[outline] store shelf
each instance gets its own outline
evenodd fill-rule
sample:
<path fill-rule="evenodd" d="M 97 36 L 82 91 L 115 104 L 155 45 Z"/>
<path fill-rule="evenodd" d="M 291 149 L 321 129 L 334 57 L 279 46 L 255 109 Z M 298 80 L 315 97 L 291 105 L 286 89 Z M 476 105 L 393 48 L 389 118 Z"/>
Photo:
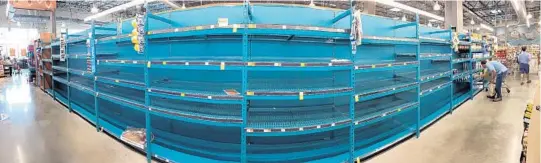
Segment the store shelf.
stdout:
<path fill-rule="evenodd" d="M 60 66 L 53 66 L 51 67 L 55 70 L 63 71 L 64 72 L 68 72 L 68 68 Z"/>
<path fill-rule="evenodd" d="M 314 106 L 306 109 L 308 111 L 294 112 L 280 112 L 273 114 L 269 114 L 266 112 L 258 113 L 258 111 L 250 111 L 248 117 L 248 121 L 246 129 L 248 136 L 280 136 L 304 134 L 329 131 L 341 128 L 349 127 L 351 120 L 348 115 L 348 112 L 344 113 L 336 110 L 348 110 L 349 106 L 344 105 L 340 106 L 323 105 L 321 106 Z M 330 110 L 325 112 L 315 112 L 311 110 Z M 288 108 L 291 109 L 300 109 L 298 108 Z M 252 108 L 253 110 L 257 110 L 257 108 Z"/>
<path fill-rule="evenodd" d="M 418 87 L 417 82 L 415 82 L 408 80 L 394 79 L 390 79 L 392 80 L 382 80 L 376 81 L 372 83 L 366 83 L 365 85 L 371 86 L 373 88 L 365 89 L 357 89 L 356 92 L 355 97 L 355 101 L 365 101 L 385 96 L 410 90 L 411 90 Z"/>
<path fill-rule="evenodd" d="M 467 72 L 463 72 L 456 74 L 453 75 L 453 80 L 459 79 L 462 78 L 469 78 L 471 73 L 470 71 L 465 71 Z"/>
<path fill-rule="evenodd" d="M 144 85 L 145 87 L 145 84 L 140 82 L 128 80 L 114 78 L 99 76 L 95 76 L 95 80 L 101 82 L 119 86 L 124 87 L 140 90 L 145 90 Z"/>
<path fill-rule="evenodd" d="M 189 101 L 209 103 L 226 104 L 239 104 L 242 102 L 243 96 L 238 95 L 234 95 L 218 94 L 211 92 L 184 91 L 170 89 L 164 88 L 155 87 L 153 88 L 149 88 L 148 90 L 150 95 L 160 97 L 172 99 Z"/>
<path fill-rule="evenodd" d="M 448 54 L 434 53 L 421 53 L 420 58 L 420 60 L 450 60 L 452 56 L 452 54 Z"/>
<path fill-rule="evenodd" d="M 419 44 L 419 40 L 414 38 L 405 38 L 389 37 L 371 36 L 363 36 L 362 41 L 363 44 L 373 44 L 392 45 L 417 45 Z"/>
<path fill-rule="evenodd" d="M 96 95 L 96 92 L 94 92 L 93 88 L 86 87 L 77 83 L 73 82 L 69 82 L 69 86 L 72 88 L 74 88 L 86 93 L 94 96 Z"/>
<path fill-rule="evenodd" d="M 47 62 L 52 63 L 52 59 L 41 59 L 42 62 Z"/>
<path fill-rule="evenodd" d="M 141 60 L 96 60 L 97 65 L 104 66 L 117 66 L 134 67 L 144 67 L 146 62 Z"/>
<path fill-rule="evenodd" d="M 389 118 L 403 111 L 408 111 L 406 110 L 417 108 L 418 104 L 417 102 L 413 102 L 405 100 L 392 96 L 380 97 L 377 101 L 371 102 L 363 102 L 356 104 L 355 117 L 354 123 L 356 128 L 361 127 L 367 126 L 374 123 L 385 120 L 387 118 Z"/>
<path fill-rule="evenodd" d="M 123 106 L 139 111 L 147 111 L 146 107 L 142 104 L 135 101 L 134 101 L 124 98 L 109 94 L 100 92 L 97 92 L 96 95 L 98 97 L 101 99 L 106 100 L 113 103 Z"/>
<path fill-rule="evenodd" d="M 393 70 L 397 69 L 414 68 L 419 66 L 417 65 L 419 65 L 417 61 L 407 61 L 403 62 L 394 62 L 374 63 L 367 63 L 359 62 L 355 63 L 355 72 L 359 73 L 360 72 L 365 72 L 380 71 Z"/>
<path fill-rule="evenodd" d="M 425 83 L 429 82 L 443 78 L 448 77 L 452 74 L 452 71 L 438 70 L 425 70 L 421 71 L 421 77 L 420 79 L 421 83 Z"/>
<path fill-rule="evenodd" d="M 459 58 L 457 59 L 453 59 L 453 64 L 456 64 L 468 62 L 473 61 L 469 58 Z"/>
<path fill-rule="evenodd" d="M 70 54 L 66 56 L 67 58 L 74 59 L 89 59 L 91 56 L 88 54 Z"/>
<path fill-rule="evenodd" d="M 421 92 L 418 94 L 422 97 L 428 96 L 429 95 L 440 90 L 445 89 L 450 86 L 451 86 L 452 82 L 447 79 L 437 79 L 439 80 L 434 80 L 434 82 L 426 83 L 421 85 Z"/>
<path fill-rule="evenodd" d="M 423 44 L 435 44 L 450 45 L 451 43 L 450 41 L 445 39 L 437 38 L 426 37 L 420 36 L 419 39 L 422 45 Z"/>
<path fill-rule="evenodd" d="M 60 83 L 67 85 L 69 85 L 69 82 L 65 79 L 58 77 L 53 77 L 53 81 L 54 80 Z"/>

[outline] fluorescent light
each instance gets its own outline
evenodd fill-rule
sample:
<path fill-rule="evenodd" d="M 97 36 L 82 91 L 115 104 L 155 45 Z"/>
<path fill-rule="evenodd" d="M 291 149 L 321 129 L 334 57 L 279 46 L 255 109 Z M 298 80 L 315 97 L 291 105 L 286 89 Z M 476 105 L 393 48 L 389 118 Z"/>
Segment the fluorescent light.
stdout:
<path fill-rule="evenodd" d="M 494 14 L 498 13 L 498 11 L 496 10 L 491 10 L 490 12 Z"/>
<path fill-rule="evenodd" d="M 480 26 L 480 27 L 488 30 L 492 32 L 495 30 L 491 27 L 487 25 L 481 23 Z"/>
<path fill-rule="evenodd" d="M 401 11 L 401 9 L 394 7 L 396 8 L 391 8 L 390 11 L 392 11 L 396 12 Z"/>
<path fill-rule="evenodd" d="M 94 14 L 99 12 L 99 9 L 95 6 L 94 5 L 91 9 L 91 13 L 95 13 Z"/>
<path fill-rule="evenodd" d="M 439 20 L 431 19 L 430 18 L 429 22 L 434 22 Z"/>
<path fill-rule="evenodd" d="M 478 28 L 477 26 L 476 30 L 480 30 L 479 26 Z"/>
<path fill-rule="evenodd" d="M 432 27 L 432 23 L 430 21 L 427 25 L 430 27 Z"/>
<path fill-rule="evenodd" d="M 406 5 L 396 2 L 393 0 L 380 0 L 375 2 L 379 3 L 402 9 L 405 10 L 429 17 L 440 21 L 444 21 L 444 18 L 440 16 L 424 11 Z"/>
<path fill-rule="evenodd" d="M 433 9 L 436 11 L 438 11 L 442 8 L 441 7 L 438 3 L 439 2 L 435 2 L 434 7 L 433 5 Z"/>
<path fill-rule="evenodd" d="M 315 6 L 314 2 L 315 1 L 311 0 L 309 6 Z"/>
<path fill-rule="evenodd" d="M 84 21 L 87 21 L 99 18 L 116 12 L 120 11 L 124 9 L 138 5 L 145 3 L 145 0 L 134 0 L 127 3 L 114 7 L 96 14 L 89 16 L 84 19 Z M 148 3 L 156 0 L 146 0 L 147 4 Z"/>
<path fill-rule="evenodd" d="M 474 22 L 473 17 L 470 22 L 470 24 L 474 25 L 475 24 L 475 20 Z"/>
<path fill-rule="evenodd" d="M 406 16 L 405 18 L 405 14 L 404 16 L 403 14 L 402 21 L 407 21 Z"/>
<path fill-rule="evenodd" d="M 181 8 L 184 9 L 186 9 L 186 7 L 184 3 L 183 3 Z"/>
<path fill-rule="evenodd" d="M 531 13 L 528 13 L 527 18 L 528 19 L 532 18 L 532 17 Z"/>

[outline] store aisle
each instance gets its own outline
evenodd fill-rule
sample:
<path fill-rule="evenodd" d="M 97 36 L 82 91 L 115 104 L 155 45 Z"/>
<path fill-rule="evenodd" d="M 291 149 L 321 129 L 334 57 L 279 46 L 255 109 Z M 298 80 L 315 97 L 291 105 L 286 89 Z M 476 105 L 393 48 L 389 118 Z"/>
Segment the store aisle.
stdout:
<path fill-rule="evenodd" d="M 141 163 L 146 162 L 145 157 L 120 143 L 111 137 L 103 133 L 97 132 L 95 128 L 76 114 L 71 114 L 68 110 L 38 88 L 31 86 L 25 82 L 26 77 L 18 75 L 12 78 L 0 78 L 0 113 L 8 115 L 8 119 L 0 122 L 0 157 L 0 162 L 5 163 L 128 163 Z"/>
<path fill-rule="evenodd" d="M 496 103 L 489 101 L 486 97 L 486 93 L 483 92 L 476 96 L 473 101 L 468 101 L 461 106 L 452 114 L 446 116 L 422 132 L 420 139 L 412 138 L 368 160 L 367 163 L 394 163 L 398 162 L 403 163 L 504 163 L 519 162 L 521 147 L 522 149 L 521 140 L 523 129 L 523 117 L 527 102 L 532 100 L 535 92 L 536 85 L 539 81 L 532 81 L 532 84 L 521 86 L 517 79 L 507 79 L 510 85 L 512 90 L 511 94 L 504 94 L 504 100 Z M 531 79 L 538 79 L 538 75 L 531 75 Z"/>

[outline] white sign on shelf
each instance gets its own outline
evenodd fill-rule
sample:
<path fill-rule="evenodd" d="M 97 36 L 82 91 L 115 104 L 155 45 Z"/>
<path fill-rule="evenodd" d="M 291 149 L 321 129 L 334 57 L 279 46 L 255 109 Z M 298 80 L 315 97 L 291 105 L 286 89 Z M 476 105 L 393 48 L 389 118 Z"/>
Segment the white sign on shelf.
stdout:
<path fill-rule="evenodd" d="M 228 26 L 228 18 L 218 18 L 218 25 L 219 27 L 223 27 Z"/>
<path fill-rule="evenodd" d="M 66 51 L 65 53 L 66 47 L 66 42 L 65 38 L 67 34 L 61 34 L 60 41 L 60 61 L 63 62 L 66 60 Z"/>

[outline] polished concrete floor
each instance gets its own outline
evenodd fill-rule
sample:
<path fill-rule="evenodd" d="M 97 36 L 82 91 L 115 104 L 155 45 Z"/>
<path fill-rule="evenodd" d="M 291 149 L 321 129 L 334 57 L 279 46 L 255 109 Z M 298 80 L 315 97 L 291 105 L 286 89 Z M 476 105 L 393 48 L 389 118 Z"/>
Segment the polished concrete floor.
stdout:
<path fill-rule="evenodd" d="M 23 76 L 9 78 L 0 78 L 0 113 L 6 114 L 10 117 L 0 123 L 0 163 L 134 163 L 145 162 L 145 157 L 120 143 L 108 135 L 96 131 L 94 127 L 75 114 L 69 113 L 65 108 L 39 89 L 27 84 Z M 419 139 L 412 138 L 368 160 L 368 163 L 508 163 L 519 161 L 520 142 L 522 131 L 522 116 L 526 102 L 532 98 L 534 84 L 519 86 L 517 82 L 510 80 L 512 88 L 512 93 L 505 96 L 502 102 L 494 103 L 487 100 L 483 92 L 473 100 L 465 103 L 452 114 L 445 117 L 424 131 Z"/>
<path fill-rule="evenodd" d="M 532 84 L 520 85 L 517 79 L 510 75 L 508 82 L 511 89 L 510 95 L 505 93 L 503 101 L 499 102 L 492 102 L 487 99 L 485 91 L 481 93 L 472 100 L 465 103 L 452 113 L 444 117 L 422 132 L 420 138 L 412 138 L 368 160 L 367 163 L 510 163 L 519 162 L 520 152 L 522 150 L 521 139 L 523 131 L 523 118 L 524 112 L 527 102 L 531 102 L 535 93 L 535 89 L 540 89 L 537 86 L 538 80 L 533 80 Z M 537 79 L 538 75 L 531 75 L 531 79 Z"/>
<path fill-rule="evenodd" d="M 63 106 L 57 102 L 53 101 L 51 97 L 39 89 L 31 86 L 25 82 L 26 78 L 21 76 L 16 76 L 12 78 L 0 78 L 0 113 L 6 114 L 10 117 L 0 123 L 0 163 L 141 163 L 146 162 L 146 158 L 141 154 L 130 149 L 111 137 L 103 133 L 97 132 L 95 128 L 77 115 L 71 113 Z"/>

